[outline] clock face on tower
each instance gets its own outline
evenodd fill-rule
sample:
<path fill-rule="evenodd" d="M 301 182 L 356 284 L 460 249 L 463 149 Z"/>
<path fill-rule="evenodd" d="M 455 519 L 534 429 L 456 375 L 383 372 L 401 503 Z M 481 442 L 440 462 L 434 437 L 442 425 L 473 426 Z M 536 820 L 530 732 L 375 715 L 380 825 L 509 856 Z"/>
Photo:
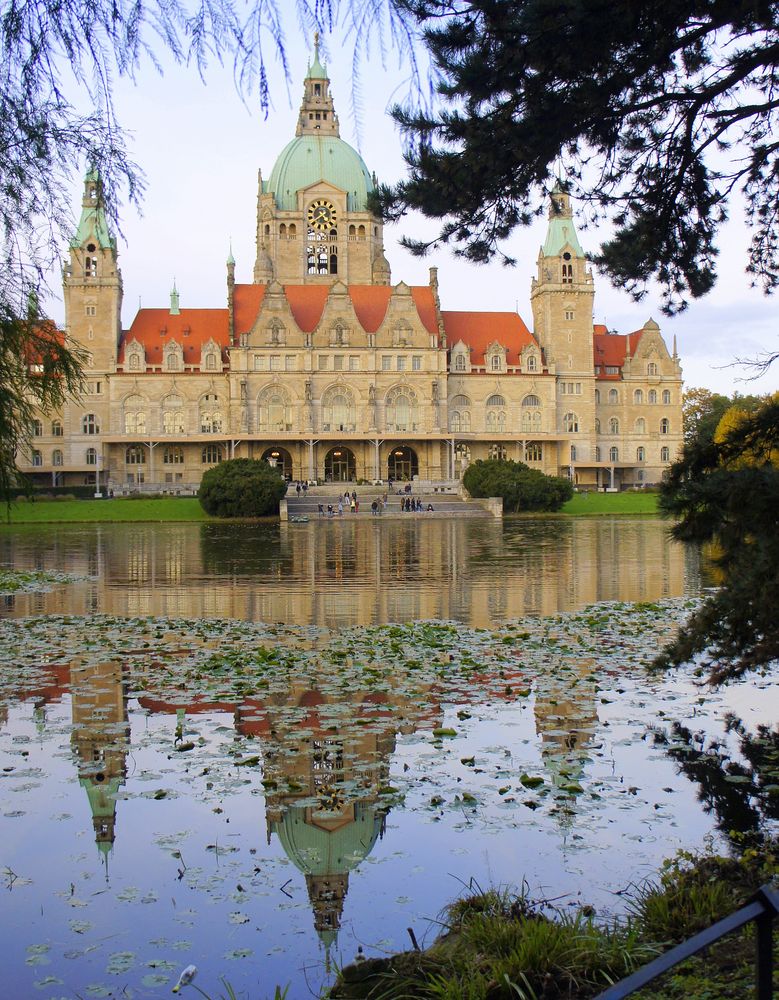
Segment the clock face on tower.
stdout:
<path fill-rule="evenodd" d="M 336 210 L 334 205 L 330 202 L 324 199 L 318 199 L 311 203 L 308 209 L 308 223 L 311 228 L 322 233 L 335 225 L 336 219 Z"/>

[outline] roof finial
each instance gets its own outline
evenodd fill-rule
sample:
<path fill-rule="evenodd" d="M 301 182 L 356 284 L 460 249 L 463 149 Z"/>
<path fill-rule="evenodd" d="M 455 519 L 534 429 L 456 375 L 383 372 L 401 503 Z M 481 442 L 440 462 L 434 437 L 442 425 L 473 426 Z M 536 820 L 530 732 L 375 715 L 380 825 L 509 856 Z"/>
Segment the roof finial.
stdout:
<path fill-rule="evenodd" d="M 320 35 L 318 30 L 314 32 L 315 61 L 319 61 L 319 47 Z"/>
<path fill-rule="evenodd" d="M 180 315 L 179 302 L 179 294 L 176 287 L 176 282 L 174 276 L 173 287 L 170 294 L 170 315 Z"/>
<path fill-rule="evenodd" d="M 235 264 L 235 260 L 233 255 L 232 240 L 230 236 L 229 243 L 229 254 L 226 262 L 228 266 Z"/>

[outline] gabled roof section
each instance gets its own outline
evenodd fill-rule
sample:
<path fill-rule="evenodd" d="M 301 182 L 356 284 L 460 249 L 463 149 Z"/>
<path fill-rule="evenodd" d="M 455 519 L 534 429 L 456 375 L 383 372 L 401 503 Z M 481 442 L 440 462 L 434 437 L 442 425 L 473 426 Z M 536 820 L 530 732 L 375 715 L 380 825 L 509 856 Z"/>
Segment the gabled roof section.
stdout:
<path fill-rule="evenodd" d="M 461 340 L 471 349 L 471 364 L 478 365 L 484 364 L 485 353 L 490 344 L 496 341 L 507 349 L 506 362 L 510 366 L 520 364 L 520 356 L 523 349 L 530 345 L 538 346 L 532 334 L 518 314 L 511 312 L 495 312 L 441 311 L 448 344 L 454 344 Z"/>
<path fill-rule="evenodd" d="M 313 332 L 320 321 L 331 289 L 329 285 L 284 285 L 284 293 L 298 327 L 304 332 Z M 350 285 L 347 290 L 359 322 L 367 333 L 375 333 L 384 321 L 393 292 L 393 286 Z M 234 295 L 235 332 L 238 337 L 252 328 L 263 303 L 267 285 L 236 285 Z M 433 292 L 428 286 L 416 286 L 411 288 L 412 297 L 421 321 L 427 330 L 434 335 L 438 333 Z"/>
<path fill-rule="evenodd" d="M 125 346 L 134 338 L 144 347 L 147 366 L 158 366 L 162 364 L 164 346 L 174 340 L 183 347 L 185 365 L 194 364 L 199 366 L 202 347 L 212 338 L 221 349 L 223 361 L 227 359 L 228 335 L 228 309 L 185 309 L 173 316 L 168 309 L 140 309 L 129 330 L 124 332 L 119 350 L 118 363 L 124 364 Z"/>
<path fill-rule="evenodd" d="M 624 335 L 609 333 L 604 325 L 596 324 L 594 328 L 594 364 L 596 368 L 601 368 L 596 377 L 604 379 L 614 379 L 620 376 L 616 373 L 606 374 L 605 367 L 615 367 L 622 369 L 628 354 L 632 357 L 635 353 L 641 340 L 644 330 L 640 330 Z"/>

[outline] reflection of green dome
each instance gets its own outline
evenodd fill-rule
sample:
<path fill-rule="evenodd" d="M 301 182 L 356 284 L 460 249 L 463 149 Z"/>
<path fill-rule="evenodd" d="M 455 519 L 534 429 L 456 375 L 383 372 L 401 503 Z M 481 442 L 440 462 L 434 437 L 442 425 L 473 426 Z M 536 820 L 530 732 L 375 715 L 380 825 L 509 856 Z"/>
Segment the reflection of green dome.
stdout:
<path fill-rule="evenodd" d="M 277 833 L 286 854 L 299 870 L 307 875 L 321 876 L 347 873 L 355 868 L 369 854 L 381 832 L 384 815 L 377 810 L 375 804 L 356 803 L 354 821 L 332 831 L 305 822 L 306 810 L 302 807 L 291 807 L 286 810 L 282 820 L 272 824 L 272 829 Z"/>
<path fill-rule="evenodd" d="M 344 141 L 335 135 L 317 135 L 305 134 L 295 138 L 286 146 L 277 159 L 269 179 L 263 186 L 264 191 L 275 193 L 277 209 L 290 211 L 297 210 L 297 192 L 321 181 L 329 182 L 337 188 L 347 192 L 347 211 L 366 211 L 368 193 L 373 190 L 373 184 L 366 166 L 360 155 Z"/>

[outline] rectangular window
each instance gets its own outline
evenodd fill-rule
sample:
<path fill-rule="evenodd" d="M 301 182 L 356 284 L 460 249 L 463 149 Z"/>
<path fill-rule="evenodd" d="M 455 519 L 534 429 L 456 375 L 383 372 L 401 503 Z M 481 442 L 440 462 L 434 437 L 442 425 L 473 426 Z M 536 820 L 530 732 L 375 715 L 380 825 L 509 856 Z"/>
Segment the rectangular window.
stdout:
<path fill-rule="evenodd" d="M 95 393 L 97 394 L 101 394 L 102 392 L 102 383 L 103 382 L 99 381 L 95 383 Z"/>
<path fill-rule="evenodd" d="M 566 310 L 565 313 L 565 319 L 568 321 L 572 321 L 574 318 L 574 312 L 571 310 Z"/>
<path fill-rule="evenodd" d="M 270 355 L 270 371 L 277 371 L 281 370 L 281 355 Z"/>
<path fill-rule="evenodd" d="M 323 371 L 327 370 L 327 360 L 328 360 L 326 355 L 318 355 L 318 370 Z"/>
<path fill-rule="evenodd" d="M 359 356 L 349 356 L 349 371 L 359 371 Z"/>
<path fill-rule="evenodd" d="M 606 374 L 619 374 L 619 367 L 613 366 L 606 366 L 605 370 Z"/>
<path fill-rule="evenodd" d="M 582 389 L 581 388 L 581 383 L 576 383 L 575 386 L 575 394 L 581 394 Z"/>
<path fill-rule="evenodd" d="M 406 368 L 406 358 L 403 356 L 397 356 L 396 363 L 397 371 L 404 371 Z"/>
<path fill-rule="evenodd" d="M 385 355 L 382 359 L 382 370 L 387 371 L 391 370 L 391 357 Z"/>
<path fill-rule="evenodd" d="M 412 370 L 416 371 L 420 371 L 422 367 L 422 360 L 421 356 L 412 356 Z"/>
<path fill-rule="evenodd" d="M 96 305 L 86 305 L 85 310 L 85 314 L 92 317 L 96 316 Z"/>
<path fill-rule="evenodd" d="M 285 371 L 294 371 L 296 367 L 295 362 L 295 355 L 285 355 Z"/>
<path fill-rule="evenodd" d="M 334 355 L 334 371 L 342 371 L 343 369 L 344 355 Z"/>
<path fill-rule="evenodd" d="M 260 371 L 265 370 L 265 357 L 261 355 L 254 355 L 254 371 Z"/>

